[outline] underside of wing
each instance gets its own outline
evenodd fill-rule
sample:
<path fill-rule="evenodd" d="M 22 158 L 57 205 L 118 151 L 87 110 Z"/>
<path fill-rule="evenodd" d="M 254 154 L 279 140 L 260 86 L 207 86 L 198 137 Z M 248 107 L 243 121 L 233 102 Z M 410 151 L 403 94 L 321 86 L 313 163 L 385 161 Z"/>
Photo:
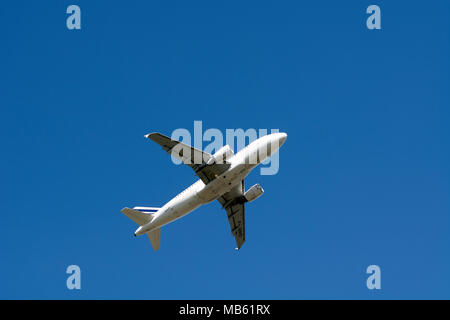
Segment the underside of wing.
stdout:
<path fill-rule="evenodd" d="M 230 165 L 226 163 L 207 165 L 208 160 L 212 158 L 212 155 L 208 153 L 168 137 L 159 133 L 152 133 L 145 136 L 158 144 L 168 153 L 180 160 L 185 164 L 191 167 L 199 178 L 206 184 L 207 184 L 228 169 Z"/>
<path fill-rule="evenodd" d="M 229 224 L 230 224 L 231 232 L 235 238 L 237 249 L 240 249 L 245 241 L 245 204 L 237 204 L 232 206 L 226 210 L 227 212 Z"/>
<path fill-rule="evenodd" d="M 244 180 L 242 183 L 237 185 L 231 190 L 229 192 L 218 198 L 218 200 L 226 211 L 231 230 L 231 232 L 235 238 L 237 249 L 240 249 L 245 241 L 245 205 L 242 199 L 244 191 Z"/>
<path fill-rule="evenodd" d="M 176 140 L 174 140 L 162 134 L 158 133 L 150 133 L 145 136 L 160 145 L 164 150 L 180 160 L 185 164 L 195 167 L 195 165 L 200 165 L 207 161 L 211 158 L 210 154 L 202 151 L 193 147 Z"/>

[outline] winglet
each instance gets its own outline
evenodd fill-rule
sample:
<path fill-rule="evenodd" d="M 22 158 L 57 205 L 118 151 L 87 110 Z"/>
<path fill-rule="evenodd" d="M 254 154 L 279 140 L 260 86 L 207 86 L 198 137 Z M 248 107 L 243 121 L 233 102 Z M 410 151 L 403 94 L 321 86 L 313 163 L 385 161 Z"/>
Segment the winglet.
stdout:
<path fill-rule="evenodd" d="M 169 139 L 171 138 L 165 136 L 160 133 L 156 132 L 151 132 L 153 133 L 149 133 L 143 136 L 146 138 L 152 139 L 150 138 L 153 136 L 158 136 L 156 135 L 162 136 Z"/>

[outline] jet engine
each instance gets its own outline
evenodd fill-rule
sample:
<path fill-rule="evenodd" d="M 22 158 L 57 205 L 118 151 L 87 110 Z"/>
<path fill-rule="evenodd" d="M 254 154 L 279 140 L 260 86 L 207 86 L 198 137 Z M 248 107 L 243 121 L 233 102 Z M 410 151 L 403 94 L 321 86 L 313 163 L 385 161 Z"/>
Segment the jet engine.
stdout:
<path fill-rule="evenodd" d="M 233 152 L 229 145 L 226 145 L 221 148 L 207 161 L 207 165 L 211 165 L 215 163 L 221 164 L 225 163 L 225 159 L 226 160 L 231 156 L 235 154 Z"/>
<path fill-rule="evenodd" d="M 244 193 L 244 197 L 247 202 L 251 202 L 251 201 L 255 200 L 263 194 L 264 192 L 263 188 L 258 184 L 256 184 L 254 185 Z"/>

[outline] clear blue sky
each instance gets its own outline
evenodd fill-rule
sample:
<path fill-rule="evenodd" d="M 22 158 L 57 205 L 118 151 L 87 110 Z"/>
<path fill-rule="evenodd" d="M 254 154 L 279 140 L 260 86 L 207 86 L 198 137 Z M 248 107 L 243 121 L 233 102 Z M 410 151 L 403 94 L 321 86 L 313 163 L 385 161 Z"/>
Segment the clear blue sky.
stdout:
<path fill-rule="evenodd" d="M 0 298 L 148 298 L 152 299 L 301 298 L 450 298 L 450 128 L 450 3 L 446 1 L 179 1 L 52 1 L 3 1 L 0 8 L 0 132 L 1 150 Z M 134 205 L 161 206 L 196 179 L 189 167 L 175 166 L 159 147 L 142 136 L 155 130 L 169 135 L 175 128 L 193 129 L 193 120 L 202 120 L 205 128 L 278 128 L 290 135 L 280 154 L 280 172 L 274 176 L 261 176 L 255 171 L 247 178 L 247 186 L 259 182 L 267 193 L 246 207 L 247 240 L 241 251 L 236 253 L 226 217 L 218 203 L 211 203 L 162 229 L 162 249 L 154 253 L 146 237 L 132 237 L 137 225 L 120 213 L 121 207 Z M 82 269 L 82 291 L 66 290 L 66 266 L 77 263 Z M 69 32 L 66 27 L 66 7 L 77 3 L 82 9 L 82 30 Z M 382 270 L 381 291 L 376 292 L 366 289 L 366 266 L 377 264 Z M 381 6 L 382 30 L 368 31 L 365 10 L 370 3 Z"/>

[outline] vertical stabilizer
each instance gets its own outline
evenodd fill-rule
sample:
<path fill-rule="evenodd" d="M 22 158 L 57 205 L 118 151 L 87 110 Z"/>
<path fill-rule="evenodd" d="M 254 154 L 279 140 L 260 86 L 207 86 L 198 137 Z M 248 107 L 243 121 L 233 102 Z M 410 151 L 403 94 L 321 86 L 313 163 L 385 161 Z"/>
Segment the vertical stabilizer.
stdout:
<path fill-rule="evenodd" d="M 147 232 L 147 233 L 153 248 L 155 251 L 159 249 L 160 247 L 161 229 L 160 228 Z"/>

